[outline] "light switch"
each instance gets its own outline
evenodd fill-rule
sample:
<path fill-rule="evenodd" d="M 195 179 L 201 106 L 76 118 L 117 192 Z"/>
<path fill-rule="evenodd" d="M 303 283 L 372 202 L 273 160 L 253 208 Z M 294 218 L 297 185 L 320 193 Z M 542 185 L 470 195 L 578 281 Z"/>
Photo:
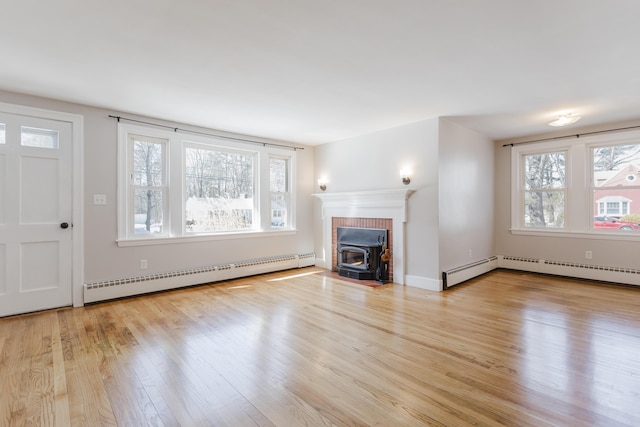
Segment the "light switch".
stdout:
<path fill-rule="evenodd" d="M 94 205 L 106 205 L 107 203 L 107 198 L 105 194 L 95 194 L 93 195 Z"/>

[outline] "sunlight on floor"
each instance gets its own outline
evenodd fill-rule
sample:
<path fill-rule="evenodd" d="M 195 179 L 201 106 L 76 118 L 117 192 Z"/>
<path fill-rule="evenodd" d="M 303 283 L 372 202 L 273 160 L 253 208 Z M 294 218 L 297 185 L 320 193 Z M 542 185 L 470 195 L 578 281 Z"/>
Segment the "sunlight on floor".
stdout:
<path fill-rule="evenodd" d="M 269 282 L 276 281 L 280 281 L 293 279 L 306 276 L 323 273 L 320 271 L 311 271 L 313 272 L 309 272 L 292 275 L 283 277 L 276 278 L 268 280 Z"/>

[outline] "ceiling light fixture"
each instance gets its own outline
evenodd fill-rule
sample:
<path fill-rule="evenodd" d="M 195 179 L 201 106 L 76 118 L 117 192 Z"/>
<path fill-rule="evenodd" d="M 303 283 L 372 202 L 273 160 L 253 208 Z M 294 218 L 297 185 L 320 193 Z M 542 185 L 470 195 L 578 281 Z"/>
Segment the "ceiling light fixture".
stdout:
<path fill-rule="evenodd" d="M 574 116 L 570 114 L 566 115 L 561 115 L 555 120 L 548 123 L 551 126 L 557 127 L 566 126 L 574 123 L 581 119 L 581 116 Z"/>

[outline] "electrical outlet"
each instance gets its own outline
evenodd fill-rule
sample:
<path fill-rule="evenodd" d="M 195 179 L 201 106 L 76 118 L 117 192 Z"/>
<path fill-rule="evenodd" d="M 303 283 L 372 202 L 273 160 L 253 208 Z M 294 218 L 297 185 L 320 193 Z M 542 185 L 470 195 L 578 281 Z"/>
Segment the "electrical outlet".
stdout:
<path fill-rule="evenodd" d="M 589 260 L 593 258 L 593 254 L 592 251 L 588 250 L 585 253 L 585 259 L 589 259 Z"/>
<path fill-rule="evenodd" d="M 473 253 L 471 249 L 469 250 L 468 251 L 468 257 L 471 258 L 473 257 Z"/>
<path fill-rule="evenodd" d="M 142 269 L 143 270 L 148 268 L 148 263 L 146 259 L 141 259 L 140 262 L 140 269 Z"/>
<path fill-rule="evenodd" d="M 106 205 L 107 203 L 107 196 L 104 194 L 95 194 L 93 195 L 94 205 Z"/>

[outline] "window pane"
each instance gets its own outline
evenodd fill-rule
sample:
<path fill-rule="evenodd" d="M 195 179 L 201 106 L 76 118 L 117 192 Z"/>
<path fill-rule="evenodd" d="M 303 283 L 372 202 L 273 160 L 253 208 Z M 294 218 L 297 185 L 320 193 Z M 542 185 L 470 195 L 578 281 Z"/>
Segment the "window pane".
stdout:
<path fill-rule="evenodd" d="M 592 149 L 593 179 L 593 200 L 601 216 L 593 220 L 593 228 L 600 230 L 638 230 L 637 224 L 640 220 L 640 144 L 599 146 Z"/>
<path fill-rule="evenodd" d="M 271 195 L 271 226 L 274 228 L 282 228 L 288 226 L 288 217 L 287 213 L 288 207 L 288 196 L 284 194 Z"/>
<path fill-rule="evenodd" d="M 565 152 L 558 152 L 556 153 L 550 153 L 530 155 L 525 155 L 525 168 L 524 173 L 525 189 L 529 190 L 544 189 L 557 189 L 564 188 L 565 184 Z"/>
<path fill-rule="evenodd" d="M 564 227 L 565 214 L 564 209 L 564 192 L 555 191 L 553 192 L 539 192 L 527 191 L 525 194 L 525 227 L 531 227 L 560 228 Z"/>
<path fill-rule="evenodd" d="M 187 231 L 196 232 L 213 232 L 247 230 L 253 228 L 254 190 L 254 155 L 200 148 L 186 147 L 185 152 L 185 167 L 186 201 L 185 224 Z"/>
<path fill-rule="evenodd" d="M 139 186 L 163 186 L 163 144 L 134 138 L 133 145 L 133 184 Z"/>
<path fill-rule="evenodd" d="M 6 135 L 6 125 L 1 123 L 0 124 L 0 144 L 5 144 L 6 138 L 5 133 Z"/>
<path fill-rule="evenodd" d="M 595 187 L 604 187 L 639 186 L 640 162 L 640 144 L 630 144 L 632 145 L 598 147 L 593 149 L 593 181 Z"/>
<path fill-rule="evenodd" d="M 137 189 L 134 192 L 134 234 L 161 234 L 163 231 L 162 221 L 163 201 L 163 192 L 159 190 Z"/>
<path fill-rule="evenodd" d="M 272 158 L 270 160 L 270 192 L 288 192 L 287 165 L 288 161 L 286 159 Z"/>
<path fill-rule="evenodd" d="M 618 202 L 607 202 L 607 213 L 613 215 L 617 215 L 620 213 L 619 204 Z"/>
<path fill-rule="evenodd" d="M 52 130 L 34 128 L 21 126 L 21 145 L 26 146 L 43 148 L 56 149 L 58 148 L 58 131 Z"/>

